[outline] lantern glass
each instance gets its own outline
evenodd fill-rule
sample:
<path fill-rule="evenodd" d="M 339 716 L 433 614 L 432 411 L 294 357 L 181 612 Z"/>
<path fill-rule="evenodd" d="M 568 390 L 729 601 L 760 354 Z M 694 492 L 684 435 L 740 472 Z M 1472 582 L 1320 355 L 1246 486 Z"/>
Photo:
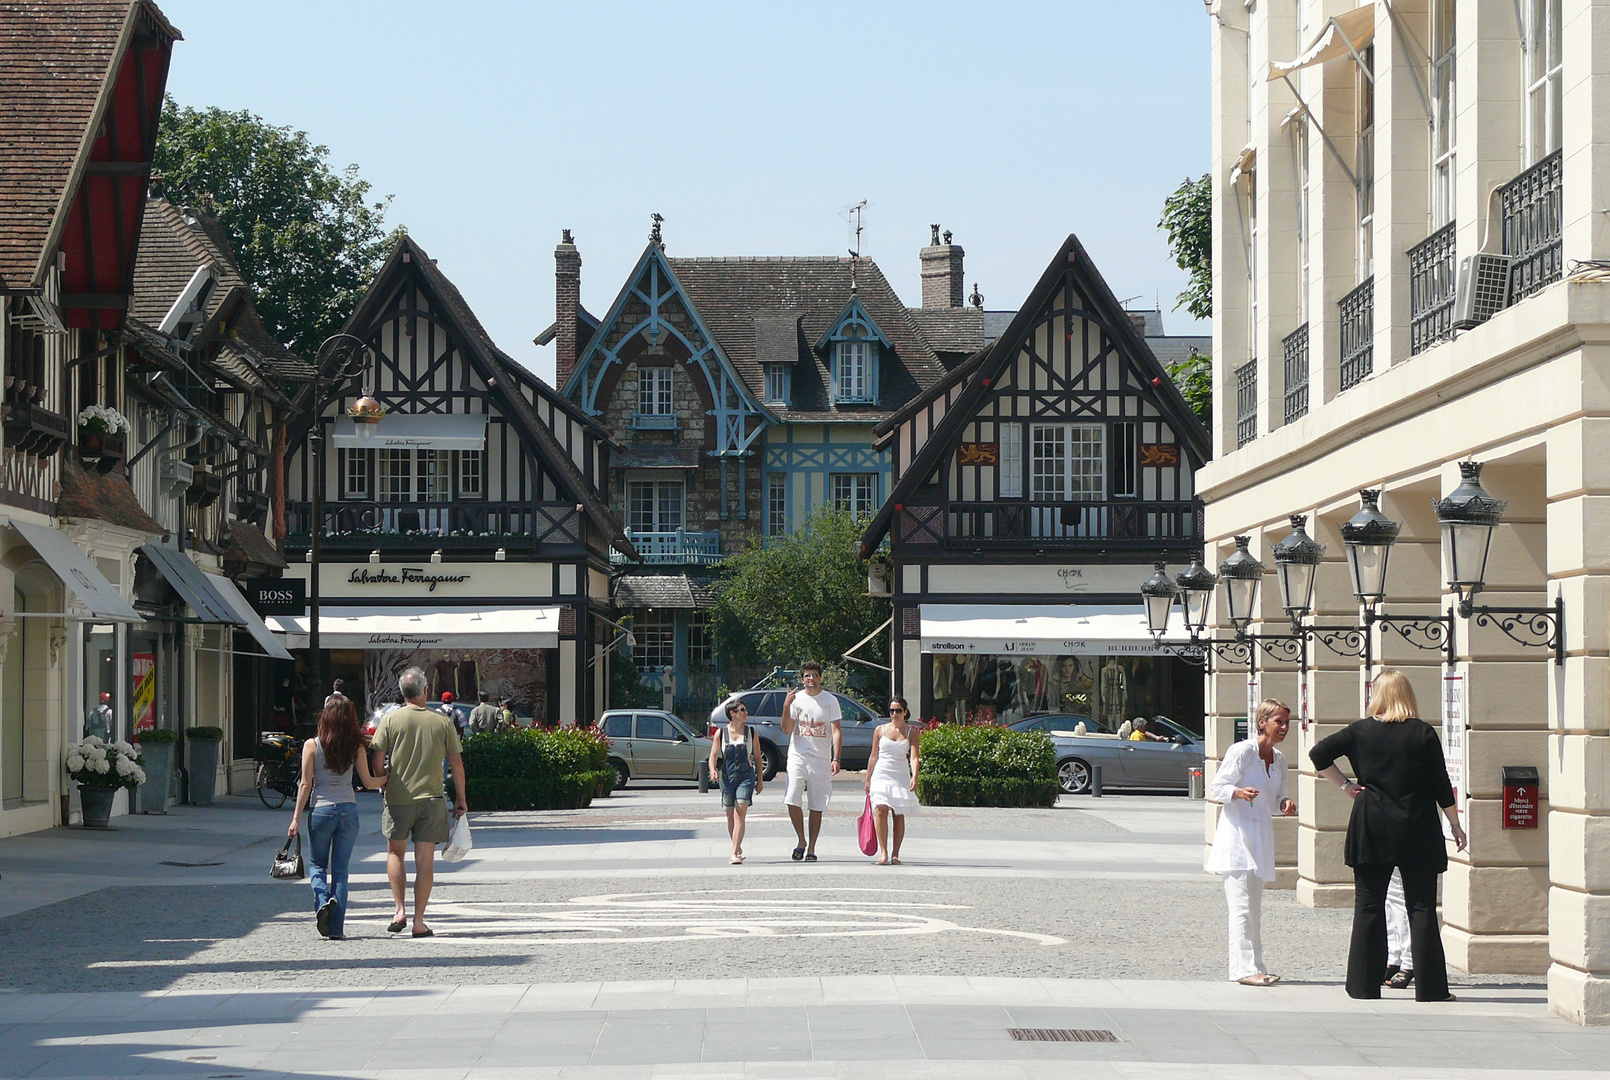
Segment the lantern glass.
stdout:
<path fill-rule="evenodd" d="M 1212 586 L 1205 589 L 1187 589 L 1182 592 L 1182 602 L 1188 631 L 1193 637 L 1198 636 L 1204 631 L 1207 621 L 1209 605 L 1212 597 Z"/>
<path fill-rule="evenodd" d="M 1276 565 L 1284 610 L 1295 620 L 1299 620 L 1311 610 L 1317 564 L 1282 562 Z"/>
<path fill-rule="evenodd" d="M 1465 522 L 1445 522 L 1442 526 L 1442 548 L 1447 561 L 1447 582 L 1457 590 L 1470 589 L 1478 592 L 1484 583 L 1486 564 L 1494 529 L 1494 525 Z"/>
<path fill-rule="evenodd" d="M 1257 601 L 1259 578 L 1242 578 L 1224 577 L 1223 582 L 1225 590 L 1228 617 L 1233 625 L 1239 629 L 1243 629 L 1252 621 Z"/>
<path fill-rule="evenodd" d="M 1358 602 L 1371 609 L 1384 598 L 1386 589 L 1387 564 L 1390 552 L 1390 543 L 1349 543 L 1347 547 L 1347 558 L 1353 591 Z"/>
<path fill-rule="evenodd" d="M 1175 584 L 1167 577 L 1165 564 L 1157 563 L 1153 575 L 1144 582 L 1140 588 L 1145 608 L 1149 632 L 1155 636 L 1161 636 L 1167 632 L 1169 619 L 1177 591 Z"/>

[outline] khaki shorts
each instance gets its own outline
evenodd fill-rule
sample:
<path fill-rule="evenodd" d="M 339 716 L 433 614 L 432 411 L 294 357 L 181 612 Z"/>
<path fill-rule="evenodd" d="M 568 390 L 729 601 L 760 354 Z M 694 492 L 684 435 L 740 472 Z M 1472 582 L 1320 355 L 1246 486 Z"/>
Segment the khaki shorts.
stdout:
<path fill-rule="evenodd" d="M 382 813 L 382 833 L 389 841 L 406 841 L 410 839 L 417 844 L 447 844 L 450 838 L 450 821 L 448 804 L 445 798 L 431 798 L 400 805 L 385 804 Z"/>

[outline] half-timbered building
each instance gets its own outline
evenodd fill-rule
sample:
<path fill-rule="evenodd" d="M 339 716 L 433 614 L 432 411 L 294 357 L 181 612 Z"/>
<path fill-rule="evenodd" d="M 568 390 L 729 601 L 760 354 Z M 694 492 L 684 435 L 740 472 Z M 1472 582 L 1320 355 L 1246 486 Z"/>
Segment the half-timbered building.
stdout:
<path fill-rule="evenodd" d="M 480 691 L 507 698 L 516 712 L 546 723 L 592 722 L 603 699 L 606 647 L 617 634 L 608 621 L 610 553 L 636 556 L 600 493 L 613 446 L 606 430 L 496 347 L 459 292 L 416 241 L 404 236 L 341 331 L 364 344 L 362 351 L 332 348 L 323 364 L 321 405 L 291 431 L 287 470 L 286 539 L 291 575 L 307 578 L 310 568 L 304 561 L 314 529 L 321 531 L 322 669 L 374 703 L 398 699 L 395 677 L 408 665 L 426 669 L 434 697 L 448 690 L 469 701 Z M 324 445 L 324 506 L 318 521 L 312 515 L 315 474 L 306 438 L 315 423 Z M 282 620 L 306 658 L 306 617 Z M 383 415 L 373 424 L 352 413 L 361 398 L 376 401 Z"/>
<path fill-rule="evenodd" d="M 675 693 L 684 712 L 696 713 L 712 704 L 720 669 L 705 622 L 712 567 L 755 537 L 791 533 L 822 505 L 869 515 L 882 503 L 889 486 L 889 456 L 873 443 L 873 428 L 946 377 L 943 357 L 872 260 L 853 258 L 684 258 L 667 256 L 657 225 L 653 236 L 602 320 L 579 308 L 580 257 L 568 234 L 556 250 L 559 320 L 537 342 L 555 341 L 557 382 L 566 398 L 601 423 L 624 448 L 611 459 L 608 494 L 643 561 L 617 578 L 616 605 L 633 619 L 634 661 L 646 677 L 657 681 L 667 666 L 676 673 Z M 937 247 L 953 271 L 933 323 L 959 359 L 984 343 L 985 313 L 960 307 L 961 248 Z"/>
<path fill-rule="evenodd" d="M 69 5 L 0 1 L 0 369 L 3 373 L 3 443 L 0 447 L 0 836 L 67 823 L 77 811 L 76 790 L 64 781 L 63 747 L 81 736 L 90 680 L 84 671 L 87 641 L 105 631 L 122 639 L 127 626 L 141 621 L 131 604 L 128 544 L 152 537 L 131 490 L 119 475 L 101 476 L 108 496 L 130 513 L 124 528 L 75 526 L 74 478 L 83 473 L 75 460 L 95 439 L 77 417 L 77 386 L 87 377 L 117 376 L 115 354 L 129 306 L 158 120 L 172 47 L 180 35 L 150 0 L 87 0 Z M 119 678 L 118 707 L 128 703 Z"/>
<path fill-rule="evenodd" d="M 894 488 L 862 537 L 862 556 L 884 562 L 893 604 L 894 685 L 927 717 L 1009 719 L 1042 712 L 1071 712 L 1111 731 L 1133 715 L 1167 714 L 1192 725 L 1201 722 L 1201 671 L 1154 649 L 1136 593 L 1155 559 L 1183 565 L 1201 541 L 1201 508 L 1194 494 L 1193 476 L 1208 454 L 1207 435 L 1075 237 L 1069 236 L 1003 334 L 877 428 L 877 447 L 891 453 Z"/>

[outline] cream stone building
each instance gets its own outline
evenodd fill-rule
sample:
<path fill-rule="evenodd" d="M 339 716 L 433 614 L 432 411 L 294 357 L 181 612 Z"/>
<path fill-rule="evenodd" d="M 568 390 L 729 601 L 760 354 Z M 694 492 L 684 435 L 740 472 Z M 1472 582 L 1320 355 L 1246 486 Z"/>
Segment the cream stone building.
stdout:
<path fill-rule="evenodd" d="M 1382 489 L 1381 509 L 1403 527 L 1391 554 L 1383 612 L 1436 617 L 1454 608 L 1433 504 L 1460 484 L 1459 461 L 1483 462 L 1482 486 L 1508 506 L 1495 534 L 1477 607 L 1563 607 L 1563 657 L 1527 629 L 1453 614 L 1453 660 L 1376 627 L 1372 657 L 1410 672 L 1426 721 L 1442 726 L 1471 841 L 1443 879 L 1444 938 L 1452 964 L 1471 972 L 1547 973 L 1552 1008 L 1577 1022 L 1610 1023 L 1610 418 L 1610 173 L 1610 3 L 1605 0 L 1208 0 L 1212 23 L 1215 460 L 1199 473 L 1210 565 L 1228 556 L 1240 534 L 1269 569 L 1253 631 L 1288 633 L 1271 548 L 1291 531 L 1288 515 L 1308 514 L 1310 533 L 1325 545 L 1310 623 L 1359 624 L 1338 527 L 1360 508 L 1360 489 Z M 1284 696 L 1307 714 L 1288 743 L 1301 811 L 1280 845 L 1302 902 L 1320 907 L 1351 904 L 1351 875 L 1342 858 L 1348 802 L 1314 775 L 1306 754 L 1315 741 L 1360 716 L 1367 678 L 1362 662 L 1311 642 L 1306 681 L 1295 666 L 1267 664 L 1250 688 L 1245 670 L 1219 664 L 1208 691 L 1210 757 L 1227 750 L 1250 693 Z M 1542 779 L 1536 828 L 1504 828 L 1503 769 L 1534 766 Z"/>

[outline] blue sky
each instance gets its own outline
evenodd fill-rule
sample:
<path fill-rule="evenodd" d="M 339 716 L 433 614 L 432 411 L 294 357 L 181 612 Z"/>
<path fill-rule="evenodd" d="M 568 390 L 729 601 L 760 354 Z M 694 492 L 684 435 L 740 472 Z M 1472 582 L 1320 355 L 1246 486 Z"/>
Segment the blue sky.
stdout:
<path fill-rule="evenodd" d="M 862 253 L 876 260 L 907 304 L 920 303 L 918 252 L 937 221 L 965 247 L 968 290 L 976 281 L 990 309 L 1017 307 L 1067 232 L 1077 232 L 1118 297 L 1148 307 L 1160 295 L 1170 333 L 1191 333 L 1195 324 L 1171 307 L 1184 282 L 1156 225 L 1162 200 L 1183 179 L 1206 171 L 1210 135 L 1208 25 L 1199 0 L 1068 0 L 1062 3 L 459 3 L 158 0 L 186 38 L 175 49 L 168 89 L 183 105 L 245 108 L 329 146 L 335 164 L 357 163 L 378 194 L 395 196 L 387 222 L 402 223 L 460 288 L 500 347 L 551 379 L 553 355 L 530 340 L 553 320 L 553 247 L 569 226 L 583 255 L 582 303 L 602 316 L 645 245 L 652 211 L 664 214 L 667 251 L 674 255 L 836 255 L 850 247 L 847 207 L 866 198 Z"/>

